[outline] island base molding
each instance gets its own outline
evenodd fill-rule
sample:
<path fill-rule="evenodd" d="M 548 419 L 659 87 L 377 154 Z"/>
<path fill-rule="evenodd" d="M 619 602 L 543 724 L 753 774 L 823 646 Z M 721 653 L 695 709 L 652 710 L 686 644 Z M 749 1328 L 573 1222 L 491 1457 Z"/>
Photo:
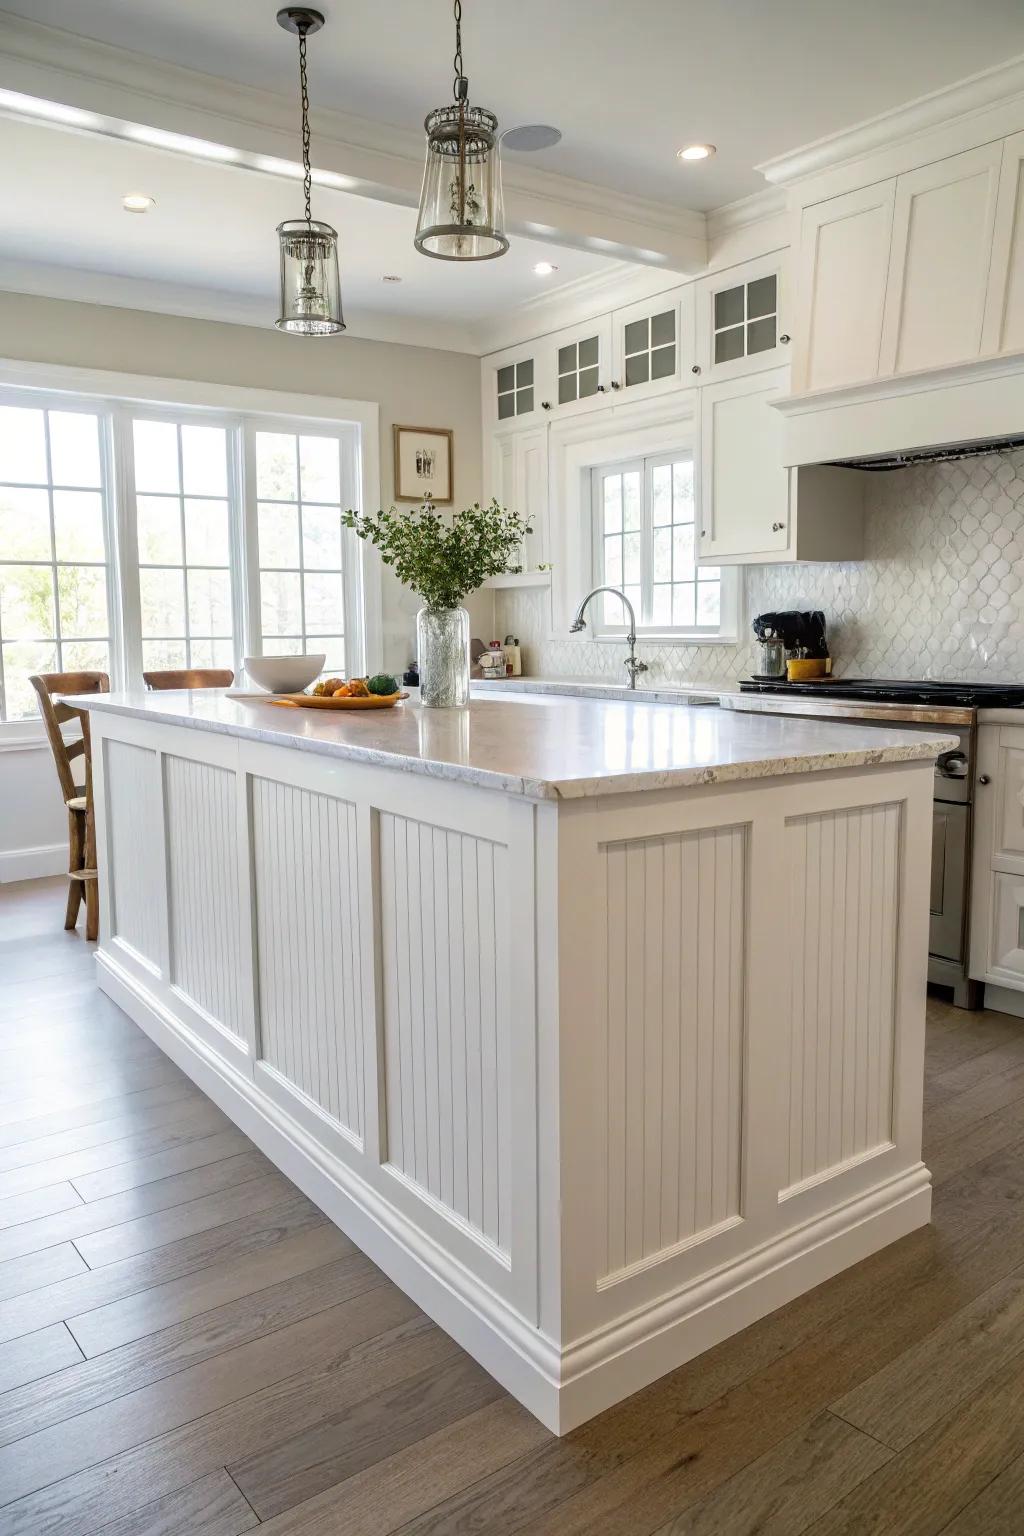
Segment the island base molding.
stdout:
<path fill-rule="evenodd" d="M 91 713 L 102 921 L 97 962 L 100 985 L 387 1275 L 555 1433 L 563 1433 L 929 1219 L 930 1179 L 920 1159 L 932 764 L 899 758 L 803 771 L 784 761 L 755 777 L 535 801 L 527 794 L 97 709 Z M 639 733 L 649 719 L 640 708 L 620 720 Z"/>
<path fill-rule="evenodd" d="M 381 1270 L 556 1435 L 564 1434 L 718 1343 L 930 1221 L 931 1178 L 923 1163 L 711 1274 L 561 1351 L 551 1340 L 530 1329 L 475 1277 L 430 1243 L 341 1162 L 326 1155 L 260 1087 L 234 1070 L 112 957 L 97 956 L 99 986 Z"/>

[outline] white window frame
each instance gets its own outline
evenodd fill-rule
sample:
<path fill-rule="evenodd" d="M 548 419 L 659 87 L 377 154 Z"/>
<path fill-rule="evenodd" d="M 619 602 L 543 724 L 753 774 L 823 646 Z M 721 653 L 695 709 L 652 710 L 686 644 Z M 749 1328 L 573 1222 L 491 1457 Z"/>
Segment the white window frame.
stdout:
<path fill-rule="evenodd" d="M 706 643 L 735 637 L 738 583 L 729 567 L 716 567 L 720 589 L 720 619 L 717 625 L 668 625 L 643 622 L 642 612 L 651 608 L 654 582 L 652 567 L 654 543 L 650 487 L 652 470 L 686 460 L 693 466 L 694 456 L 693 448 L 688 446 L 594 465 L 591 471 L 590 523 L 591 533 L 591 573 L 593 586 L 605 584 L 603 568 L 603 483 L 606 476 L 628 471 L 639 472 L 641 476 L 641 604 L 637 613 L 636 634 L 649 639 Z M 627 632 L 628 624 L 624 608 L 622 622 L 605 622 L 598 618 L 599 610 L 595 608 L 594 629 L 596 637 L 621 639 Z M 694 542 L 695 564 L 699 572 L 697 544 L 697 511 L 695 490 L 694 513 Z M 695 586 L 700 580 L 695 573 Z M 624 581 L 612 585 L 625 586 Z"/>
<path fill-rule="evenodd" d="M 123 605 L 120 589 L 120 567 L 116 511 L 116 483 L 109 402 L 91 397 L 35 391 L 29 395 L 20 387 L 6 384 L 0 379 L 0 405 L 44 410 L 75 411 L 99 417 L 99 448 L 102 480 L 101 499 L 107 575 L 108 642 L 108 671 L 112 688 L 122 686 L 121 658 L 123 646 L 121 619 Z M 0 720 L 0 743 L 8 739 L 18 744 L 26 737 L 42 733 L 42 723 L 29 719 Z M 55 647 L 60 636 L 60 618 L 55 590 Z M 31 562 L 47 565 L 54 570 L 63 562 L 53 561 Z M 52 480 L 49 486 L 52 519 Z M 0 550 L 0 563 L 11 563 L 4 561 Z"/>
<path fill-rule="evenodd" d="M 141 687 L 141 637 L 132 492 L 133 454 L 131 419 L 134 415 L 184 420 L 186 413 L 207 424 L 230 422 L 238 426 L 238 474 L 245 475 L 241 449 L 246 421 L 268 430 L 336 431 L 344 440 L 342 495 L 344 504 L 362 510 L 380 506 L 380 409 L 378 403 L 63 366 L 0 358 L 0 397 L 5 403 L 96 412 L 107 420 L 101 437 L 106 486 L 104 510 L 109 575 L 111 687 L 117 691 Z M 382 565 L 374 548 L 349 532 L 347 577 L 353 589 L 346 615 L 346 666 L 354 673 L 378 663 L 382 645 Z M 258 558 L 255 513 L 255 479 L 243 483 L 241 549 L 232 548 L 232 592 L 238 579 L 242 590 L 235 618 L 240 656 L 259 653 Z M 32 745 L 44 737 L 41 720 L 0 721 L 0 751 Z"/>

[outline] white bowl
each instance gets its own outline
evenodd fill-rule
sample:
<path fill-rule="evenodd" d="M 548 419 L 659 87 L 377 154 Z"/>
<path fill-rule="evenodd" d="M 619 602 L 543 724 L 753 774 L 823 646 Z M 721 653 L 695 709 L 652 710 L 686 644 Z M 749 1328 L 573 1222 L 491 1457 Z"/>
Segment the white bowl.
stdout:
<path fill-rule="evenodd" d="M 326 659 L 326 653 L 302 655 L 281 655 L 244 658 L 245 669 L 254 682 L 269 693 L 296 693 L 306 688 L 323 670 Z"/>

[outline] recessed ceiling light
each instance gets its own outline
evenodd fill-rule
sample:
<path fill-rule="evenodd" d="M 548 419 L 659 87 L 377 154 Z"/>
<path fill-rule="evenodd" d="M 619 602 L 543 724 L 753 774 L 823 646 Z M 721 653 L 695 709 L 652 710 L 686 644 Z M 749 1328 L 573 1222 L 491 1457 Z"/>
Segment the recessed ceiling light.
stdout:
<path fill-rule="evenodd" d="M 387 273 L 382 275 L 382 281 L 386 283 L 397 284 L 402 282 L 402 278 L 400 275 Z"/>
<path fill-rule="evenodd" d="M 134 213 L 147 213 L 155 204 L 155 199 L 148 195 L 140 193 L 129 193 L 123 199 L 123 208 L 127 211 Z"/>
<path fill-rule="evenodd" d="M 535 274 L 539 276 L 546 276 L 550 275 L 558 270 L 557 266 L 547 261 L 542 261 L 535 264 L 532 269 Z"/>
<path fill-rule="evenodd" d="M 717 147 L 711 144 L 695 143 L 683 147 L 677 153 L 677 158 L 684 161 L 698 161 L 705 160 L 713 156 Z"/>

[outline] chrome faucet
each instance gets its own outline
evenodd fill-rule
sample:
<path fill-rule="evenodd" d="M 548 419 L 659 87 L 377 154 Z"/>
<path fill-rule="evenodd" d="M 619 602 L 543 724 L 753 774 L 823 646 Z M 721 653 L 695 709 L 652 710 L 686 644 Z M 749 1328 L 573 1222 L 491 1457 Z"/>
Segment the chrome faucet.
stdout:
<path fill-rule="evenodd" d="M 624 592 L 611 586 L 601 586 L 590 592 L 580 604 L 570 628 L 570 633 L 578 633 L 586 627 L 585 610 L 594 597 L 605 592 L 615 595 L 622 601 L 628 613 L 629 619 L 629 630 L 626 636 L 629 652 L 624 664 L 629 676 L 629 688 L 635 690 L 638 675 L 649 670 L 648 664 L 636 658 L 636 635 L 635 614 L 632 604 Z"/>

